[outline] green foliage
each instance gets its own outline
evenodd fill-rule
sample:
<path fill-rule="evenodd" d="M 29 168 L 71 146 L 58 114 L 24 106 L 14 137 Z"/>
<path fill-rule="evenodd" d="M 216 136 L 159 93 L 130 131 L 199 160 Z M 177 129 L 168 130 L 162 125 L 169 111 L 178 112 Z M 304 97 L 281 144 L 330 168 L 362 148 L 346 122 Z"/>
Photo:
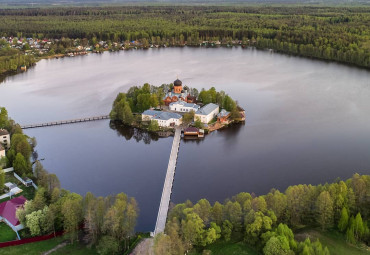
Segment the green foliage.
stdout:
<path fill-rule="evenodd" d="M 157 120 L 151 120 L 149 125 L 148 128 L 149 131 L 154 132 L 158 131 L 160 128 Z"/>
<path fill-rule="evenodd" d="M 62 203 L 61 212 L 63 216 L 63 225 L 64 229 L 69 235 L 72 243 L 76 240 L 77 236 L 78 228 L 79 223 L 81 222 L 83 218 L 82 203 L 82 197 L 79 195 L 75 193 L 70 193 L 65 197 L 63 202 Z"/>
<path fill-rule="evenodd" d="M 212 207 L 211 206 L 207 199 L 202 199 L 198 201 L 198 203 L 193 206 L 194 211 L 203 221 L 206 225 L 209 223 L 211 212 Z"/>
<path fill-rule="evenodd" d="M 226 241 L 230 241 L 233 228 L 233 226 L 231 222 L 227 220 L 225 220 L 222 225 L 222 235 L 225 240 Z"/>
<path fill-rule="evenodd" d="M 21 50 L 16 49 L 8 47 L 0 47 L 0 74 L 8 73 L 12 72 L 12 73 L 17 71 L 20 67 L 24 65 L 28 67 L 32 65 L 36 62 L 36 59 L 31 55 L 25 55 L 23 51 L 27 50 L 27 46 Z M 30 46 L 27 43 L 28 47 Z"/>
<path fill-rule="evenodd" d="M 98 246 L 97 245 L 97 250 L 99 254 L 104 255 L 117 254 L 119 250 L 119 245 L 118 241 L 114 238 L 110 236 L 103 236 L 100 240 Z"/>
<path fill-rule="evenodd" d="M 197 118 L 194 123 L 194 126 L 200 129 L 203 129 L 204 128 L 204 124 L 201 122 L 199 118 Z"/>
<path fill-rule="evenodd" d="M 191 111 L 184 114 L 183 117 L 183 122 L 184 124 L 188 124 L 192 122 L 194 119 L 195 112 L 192 109 Z"/>
<path fill-rule="evenodd" d="M 266 255 L 277 255 L 275 254 L 284 255 L 293 254 L 295 253 L 290 253 L 290 249 L 288 241 L 285 237 L 281 236 L 277 236 L 277 237 L 274 236 L 269 239 L 269 240 L 266 244 L 266 245 L 263 249 L 263 253 Z"/>
<path fill-rule="evenodd" d="M 349 220 L 348 210 L 344 207 L 343 208 L 341 213 L 341 217 L 340 220 L 338 224 L 338 229 L 342 232 L 347 228 Z"/>
<path fill-rule="evenodd" d="M 26 176 L 29 172 L 29 168 L 26 161 L 24 157 L 21 153 L 17 153 L 13 164 L 14 170 L 18 175 L 22 176 Z"/>
<path fill-rule="evenodd" d="M 332 225 L 333 219 L 333 202 L 329 192 L 328 191 L 324 191 L 319 194 L 316 204 L 318 216 L 318 221 L 321 226 L 323 230 Z"/>
<path fill-rule="evenodd" d="M 130 105 L 128 101 L 125 93 L 119 93 L 114 101 L 112 109 L 110 113 L 110 118 L 113 120 L 117 120 L 129 125 L 132 123 L 134 119 Z"/>
<path fill-rule="evenodd" d="M 33 212 L 27 215 L 26 216 L 26 225 L 29 229 L 30 231 L 32 236 L 37 236 L 41 234 L 45 234 L 49 232 L 52 228 L 54 218 L 50 218 L 49 208 L 46 206 L 41 210 L 33 211 Z"/>

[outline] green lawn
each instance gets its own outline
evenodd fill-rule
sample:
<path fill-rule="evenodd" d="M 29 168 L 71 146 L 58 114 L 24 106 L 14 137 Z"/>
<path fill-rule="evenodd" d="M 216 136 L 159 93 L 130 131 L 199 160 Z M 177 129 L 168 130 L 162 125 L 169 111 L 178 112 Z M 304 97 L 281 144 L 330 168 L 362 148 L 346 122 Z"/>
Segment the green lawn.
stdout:
<path fill-rule="evenodd" d="M 12 255 L 16 254 L 39 255 L 43 252 L 47 251 L 53 248 L 58 245 L 58 244 L 64 240 L 61 236 L 58 238 L 52 239 L 40 242 L 38 242 L 16 246 L 1 248 L 1 255 Z"/>
<path fill-rule="evenodd" d="M 323 246 L 327 246 L 329 250 L 331 255 L 369 255 L 370 251 L 369 247 L 360 247 L 347 243 L 344 235 L 336 231 L 329 231 L 323 232 L 319 230 L 315 229 L 310 229 L 300 232 L 297 236 L 301 237 L 310 237 L 311 241 L 315 241 L 318 237 Z"/>
<path fill-rule="evenodd" d="M 0 242 L 5 242 L 15 240 L 17 239 L 16 234 L 9 226 L 2 222 L 0 224 Z"/>
<path fill-rule="evenodd" d="M 222 241 L 218 241 L 214 243 L 205 247 L 206 250 L 210 250 L 212 255 L 257 255 L 260 254 L 248 245 L 242 242 L 236 242 L 228 241 L 230 242 Z M 193 251 L 188 254 L 190 255 L 201 255 L 203 251 L 197 251 L 193 250 Z"/>
<path fill-rule="evenodd" d="M 76 242 L 72 245 L 73 244 L 68 244 L 62 248 L 61 248 L 51 254 L 56 255 L 63 255 L 68 254 L 79 255 L 83 255 L 87 254 L 92 255 L 98 254 L 96 250 L 97 249 L 92 248 L 90 249 L 83 245 L 77 242 Z"/>
<path fill-rule="evenodd" d="M 58 237 L 44 241 L 38 242 L 3 248 L 1 248 L 0 254 L 3 255 L 26 254 L 29 255 L 38 255 L 53 248 L 67 239 L 64 237 Z M 96 249 L 89 249 L 85 246 L 77 242 L 73 244 L 68 244 L 65 246 L 52 253 L 54 255 L 58 255 L 69 254 L 78 255 L 89 254 L 93 255 L 97 254 Z"/>

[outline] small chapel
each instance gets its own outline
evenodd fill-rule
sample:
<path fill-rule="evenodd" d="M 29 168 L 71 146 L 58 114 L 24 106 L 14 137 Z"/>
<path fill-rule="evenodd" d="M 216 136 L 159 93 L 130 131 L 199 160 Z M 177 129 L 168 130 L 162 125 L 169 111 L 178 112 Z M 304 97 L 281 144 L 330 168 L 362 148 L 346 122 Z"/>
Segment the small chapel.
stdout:
<path fill-rule="evenodd" d="M 196 103 L 196 98 L 190 95 L 188 90 L 185 88 L 183 88 L 182 81 L 178 79 L 176 79 L 173 84 L 174 85 L 172 90 L 169 90 L 166 94 L 163 100 L 165 105 L 167 106 L 172 103 L 174 102 L 181 101 L 179 100 L 189 103 Z"/>

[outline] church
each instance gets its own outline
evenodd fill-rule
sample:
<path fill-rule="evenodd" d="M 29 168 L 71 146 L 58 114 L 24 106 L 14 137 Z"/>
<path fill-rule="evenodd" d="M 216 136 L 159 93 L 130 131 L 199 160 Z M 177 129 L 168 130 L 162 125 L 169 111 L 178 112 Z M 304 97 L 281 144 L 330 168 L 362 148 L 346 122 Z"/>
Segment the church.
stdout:
<path fill-rule="evenodd" d="M 181 101 L 189 103 L 196 103 L 196 98 L 190 95 L 188 90 L 183 88 L 182 83 L 179 79 L 176 79 L 173 84 L 175 84 L 174 85 L 173 89 L 168 91 L 164 97 L 163 100 L 165 105 L 168 106 L 172 103 L 175 102 Z"/>

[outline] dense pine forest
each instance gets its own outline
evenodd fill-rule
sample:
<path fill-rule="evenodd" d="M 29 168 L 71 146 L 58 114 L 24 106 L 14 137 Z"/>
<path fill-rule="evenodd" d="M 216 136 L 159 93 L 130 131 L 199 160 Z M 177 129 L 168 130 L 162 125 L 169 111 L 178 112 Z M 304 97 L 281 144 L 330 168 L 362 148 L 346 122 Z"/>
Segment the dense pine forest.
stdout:
<path fill-rule="evenodd" d="M 337 7 L 291 6 L 277 7 L 255 6 L 249 7 L 227 6 L 169 6 L 133 7 L 125 6 L 123 7 L 76 7 L 54 8 L 4 9 L 0 10 L 0 36 L 9 37 L 9 36 L 42 38 L 57 38 L 86 39 L 93 45 L 101 40 L 112 43 L 138 41 L 145 46 L 151 44 L 165 44 L 166 46 L 199 45 L 206 41 L 219 42 L 224 45 L 239 43 L 245 46 L 253 46 L 263 49 L 270 49 L 289 54 L 341 62 L 368 68 L 370 67 L 370 7 Z"/>

